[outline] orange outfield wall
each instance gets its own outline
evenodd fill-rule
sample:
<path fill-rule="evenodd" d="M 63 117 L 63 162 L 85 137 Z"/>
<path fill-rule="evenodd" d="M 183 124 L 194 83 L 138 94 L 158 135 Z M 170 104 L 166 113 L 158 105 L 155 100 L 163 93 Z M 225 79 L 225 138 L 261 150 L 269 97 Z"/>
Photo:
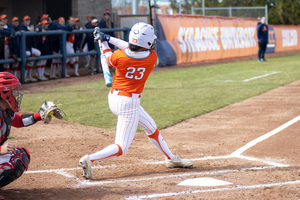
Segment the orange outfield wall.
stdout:
<path fill-rule="evenodd" d="M 296 50 L 300 50 L 300 26 L 286 25 L 273 25 L 275 37 L 276 44 L 275 47 L 275 52 L 279 52 Z"/>
<path fill-rule="evenodd" d="M 230 58 L 256 55 L 258 51 L 257 34 L 257 19 L 243 18 L 235 18 L 212 16 L 190 15 L 177 14 L 175 15 L 157 14 L 158 21 L 158 58 L 164 62 L 161 66 L 167 65 L 170 60 L 177 64 L 194 63 L 204 61 Z M 270 47 L 269 52 L 274 52 L 294 50 L 300 49 L 299 41 L 300 31 L 300 26 L 269 26 L 271 30 L 269 32 L 272 36 L 270 39 Z M 163 50 L 163 51 L 159 49 L 161 44 Z M 172 57 L 167 59 L 166 56 Z"/>

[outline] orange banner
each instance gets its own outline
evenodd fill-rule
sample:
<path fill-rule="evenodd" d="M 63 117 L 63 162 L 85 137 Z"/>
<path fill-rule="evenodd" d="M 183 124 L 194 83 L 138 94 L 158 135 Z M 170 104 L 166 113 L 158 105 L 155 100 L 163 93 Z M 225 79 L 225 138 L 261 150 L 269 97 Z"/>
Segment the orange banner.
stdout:
<path fill-rule="evenodd" d="M 284 25 L 273 25 L 272 27 L 274 28 L 276 44 L 275 48 L 275 52 L 289 51 L 294 50 L 300 50 L 300 26 Z"/>
<path fill-rule="evenodd" d="M 257 20 L 239 18 L 211 17 L 196 15 L 170 15 L 158 14 L 157 16 L 162 26 L 166 39 L 173 49 L 177 58 L 177 64 L 192 63 L 207 60 L 212 60 L 237 57 L 251 55 L 257 53 L 256 30 Z"/>
<path fill-rule="evenodd" d="M 257 30 L 258 19 L 242 18 L 235 18 L 211 16 L 191 15 L 176 14 L 176 15 L 157 14 L 159 25 L 158 29 L 161 33 L 158 34 L 163 36 L 158 40 L 165 40 L 165 42 L 160 41 L 158 44 L 164 45 L 164 51 L 173 51 L 171 53 L 161 52 L 161 60 L 173 60 L 164 57 L 171 55 L 175 56 L 176 64 L 181 64 L 192 63 L 210 60 L 214 60 L 246 56 L 257 55 L 258 51 Z M 269 36 L 270 42 L 269 46 L 273 48 L 270 52 L 276 52 L 300 49 L 300 45 L 298 41 L 300 36 L 300 26 L 272 26 L 269 32 L 270 38 Z M 168 65 L 167 61 L 164 65 Z"/>

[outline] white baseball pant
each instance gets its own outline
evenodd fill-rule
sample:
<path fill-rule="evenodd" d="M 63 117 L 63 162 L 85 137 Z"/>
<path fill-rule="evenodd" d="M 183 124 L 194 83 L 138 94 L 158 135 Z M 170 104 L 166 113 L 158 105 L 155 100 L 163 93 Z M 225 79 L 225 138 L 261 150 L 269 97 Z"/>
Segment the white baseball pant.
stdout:
<path fill-rule="evenodd" d="M 89 159 L 93 162 L 122 155 L 126 153 L 133 139 L 136 132 L 138 126 L 140 126 L 146 133 L 151 142 L 153 143 L 166 159 L 170 159 L 174 157 L 174 156 L 168 147 L 163 138 L 159 132 L 155 123 L 151 116 L 146 112 L 140 104 L 140 100 L 141 94 L 132 94 L 132 97 L 118 95 L 119 91 L 114 90 L 112 94 L 110 91 L 108 98 L 109 102 L 109 106 L 111 110 L 114 114 L 118 116 L 117 128 L 116 132 L 115 143 L 110 145 L 103 149 L 93 154 L 89 155 Z"/>

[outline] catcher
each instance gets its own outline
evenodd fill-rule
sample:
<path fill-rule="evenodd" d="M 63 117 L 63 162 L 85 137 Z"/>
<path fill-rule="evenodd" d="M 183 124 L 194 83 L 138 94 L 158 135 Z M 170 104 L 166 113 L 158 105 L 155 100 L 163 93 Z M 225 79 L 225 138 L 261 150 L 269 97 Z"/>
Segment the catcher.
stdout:
<path fill-rule="evenodd" d="M 9 135 L 11 126 L 17 127 L 17 128 L 30 126 L 41 120 L 48 124 L 51 121 L 52 115 L 60 119 L 63 119 L 62 112 L 53 102 L 47 101 L 43 104 L 38 112 L 30 114 L 20 114 L 14 113 L 19 111 L 19 107 L 21 103 L 23 93 L 20 92 L 21 85 L 17 77 L 10 73 L 6 72 L 0 72 L 0 188 L 4 187 L 18 178 L 22 175 L 24 171 L 28 169 L 28 166 L 30 162 L 30 155 L 28 151 L 25 147 L 17 147 L 11 143 L 7 141 Z"/>

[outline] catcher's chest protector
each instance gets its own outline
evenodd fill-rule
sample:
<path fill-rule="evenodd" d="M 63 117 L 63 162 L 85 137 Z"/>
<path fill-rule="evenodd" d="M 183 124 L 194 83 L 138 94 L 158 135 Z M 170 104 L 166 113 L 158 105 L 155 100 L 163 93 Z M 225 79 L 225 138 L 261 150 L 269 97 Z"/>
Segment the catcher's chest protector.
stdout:
<path fill-rule="evenodd" d="M 0 107 L 0 122 L 1 120 L 0 124 L 0 145 L 2 146 L 7 139 L 8 135 L 9 137 L 12 121 L 12 117 L 14 113 L 9 113 L 9 114 Z M 2 139 L 4 134 L 5 136 L 3 140 L 1 140 L 1 137 Z"/>

